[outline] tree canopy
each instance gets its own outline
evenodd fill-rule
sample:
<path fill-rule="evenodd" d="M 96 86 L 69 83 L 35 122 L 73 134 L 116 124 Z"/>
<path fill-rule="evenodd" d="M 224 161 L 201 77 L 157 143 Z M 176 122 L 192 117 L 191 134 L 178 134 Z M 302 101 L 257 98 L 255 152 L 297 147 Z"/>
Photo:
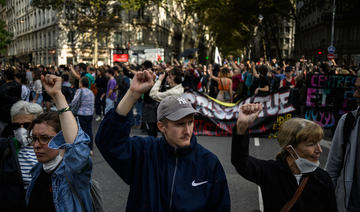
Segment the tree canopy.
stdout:
<path fill-rule="evenodd" d="M 70 32 L 74 34 L 72 38 L 73 42 L 72 48 L 75 52 L 75 43 L 83 47 L 88 49 L 93 47 L 93 55 L 94 63 L 97 64 L 98 58 L 98 51 L 99 41 L 103 41 L 103 43 L 108 43 L 104 40 L 108 39 L 107 34 L 117 27 L 120 19 L 115 13 L 112 0 L 41 0 L 32 0 L 32 6 L 42 9 L 51 9 L 60 12 L 59 14 L 61 25 L 65 27 Z"/>
<path fill-rule="evenodd" d="M 295 19 L 295 0 L 219 0 L 215 1 L 211 0 L 171 0 L 118 0 L 126 8 L 131 9 L 135 9 L 148 4 L 158 4 L 158 5 L 166 8 L 166 5 L 170 2 L 174 2 L 181 5 L 186 14 L 191 16 L 195 19 L 197 19 L 209 29 L 211 35 L 215 38 L 215 42 L 225 54 L 234 53 L 247 46 L 251 39 L 253 38 L 254 28 L 259 25 L 259 15 L 261 14 L 266 21 L 274 21 L 274 14 L 281 18 L 291 19 Z"/>
<path fill-rule="evenodd" d="M 219 46 L 224 53 L 233 53 L 246 46 L 252 38 L 254 29 L 259 23 L 258 15 L 262 14 L 264 20 L 272 21 L 275 13 L 279 17 L 295 19 L 295 0 L 219 0 L 215 1 L 211 0 L 129 0 L 118 0 L 122 7 L 126 9 L 135 10 L 148 5 L 152 5 L 156 4 L 166 9 L 169 3 L 175 3 L 183 9 L 186 15 L 191 16 L 202 24 L 206 26 L 210 33 L 215 39 L 216 45 Z M 96 8 L 101 8 L 101 5 L 106 4 L 107 0 L 92 0 L 88 1 L 82 0 L 71 1 L 67 0 L 33 0 L 33 5 L 42 8 L 62 9 L 67 2 L 77 2 L 83 4 L 87 3 Z"/>
<path fill-rule="evenodd" d="M 11 41 L 12 34 L 5 30 L 6 25 L 4 21 L 0 20 L 0 53 L 4 52 L 7 47 L 7 46 Z M 0 6 L 4 6 L 6 2 L 6 0 L 0 0 Z"/>

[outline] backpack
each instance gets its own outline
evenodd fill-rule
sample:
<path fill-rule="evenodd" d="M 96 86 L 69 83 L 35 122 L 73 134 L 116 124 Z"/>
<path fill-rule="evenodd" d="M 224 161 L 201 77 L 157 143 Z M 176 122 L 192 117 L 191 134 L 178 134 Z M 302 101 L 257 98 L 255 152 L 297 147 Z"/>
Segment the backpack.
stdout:
<path fill-rule="evenodd" d="M 92 83 L 94 84 L 91 84 L 90 90 L 92 91 L 95 96 L 97 95 L 98 91 L 96 84 L 97 83 Z"/>
<path fill-rule="evenodd" d="M 98 92 L 98 89 L 97 89 L 94 77 L 90 74 L 88 73 L 87 73 L 84 75 L 88 78 L 90 86 L 90 89 L 93 93 L 95 96 Z"/>
<path fill-rule="evenodd" d="M 62 92 L 66 99 L 68 104 L 70 104 L 72 101 L 74 97 L 76 92 L 76 88 L 74 88 L 63 86 L 62 88 Z"/>

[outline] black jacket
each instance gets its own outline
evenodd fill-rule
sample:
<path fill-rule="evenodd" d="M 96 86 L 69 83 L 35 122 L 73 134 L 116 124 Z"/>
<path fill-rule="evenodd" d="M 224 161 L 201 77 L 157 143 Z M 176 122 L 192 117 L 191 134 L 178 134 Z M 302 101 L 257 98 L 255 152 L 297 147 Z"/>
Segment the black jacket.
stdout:
<path fill-rule="evenodd" d="M 25 191 L 20 168 L 15 148 L 13 143 L 11 139 L 4 138 L 0 138 L 0 211 L 4 211 L 22 212 L 26 211 L 25 206 Z"/>
<path fill-rule="evenodd" d="M 144 211 L 148 212 L 179 211 L 186 211 L 209 212 L 214 211 L 223 212 L 230 211 L 230 199 L 226 177 L 222 165 L 215 155 L 197 143 L 195 135 L 191 137 L 191 144 L 189 148 L 180 148 L 176 150 L 169 145 L 164 137 L 158 138 L 150 137 L 138 137 L 140 136 L 129 137 L 131 126 L 131 114 L 125 117 L 117 114 L 113 109 L 107 113 L 98 130 L 95 141 L 98 148 L 104 158 L 115 171 L 130 187 L 126 211 Z"/>
<path fill-rule="evenodd" d="M 284 205 L 292 198 L 298 187 L 297 182 L 286 161 L 287 160 L 262 160 L 249 156 L 249 135 L 237 135 L 234 132 L 232 140 L 232 145 L 231 160 L 238 173 L 246 179 L 259 185 L 261 188 L 264 204 L 264 212 L 279 212 Z M 310 177 L 301 195 L 291 210 L 291 212 L 308 212 L 312 211 L 321 212 L 333 212 L 337 211 L 334 189 L 328 173 L 320 168 L 317 168 L 314 172 L 309 173 Z M 300 179 L 303 180 L 304 176 Z"/>
<path fill-rule="evenodd" d="M 10 123 L 11 121 L 10 113 L 10 109 L 13 104 L 19 100 L 21 100 L 21 93 L 22 89 L 20 84 L 14 81 L 3 84 L 3 85 L 0 86 L 0 121 L 7 122 L 5 123 Z"/>

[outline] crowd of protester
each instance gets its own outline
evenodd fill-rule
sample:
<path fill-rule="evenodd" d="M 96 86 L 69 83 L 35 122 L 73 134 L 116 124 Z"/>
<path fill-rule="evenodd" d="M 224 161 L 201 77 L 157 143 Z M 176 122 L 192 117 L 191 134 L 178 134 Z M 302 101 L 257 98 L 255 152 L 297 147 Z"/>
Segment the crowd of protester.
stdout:
<path fill-rule="evenodd" d="M 53 74 L 62 78 L 62 90 L 68 103 L 71 107 L 83 130 L 90 136 L 91 142 L 90 149 L 93 145 L 92 124 L 94 118 L 97 122 L 101 121 L 106 113 L 120 102 L 130 85 L 131 78 L 139 71 L 148 70 L 154 73 L 156 82 L 153 88 L 143 95 L 138 101 L 132 111 L 134 115 L 133 124 L 138 128 L 146 130 L 149 135 L 157 136 L 156 118 L 155 114 L 158 103 L 168 95 L 179 95 L 190 89 L 199 92 L 206 94 L 222 102 L 237 103 L 241 100 L 254 95 L 265 96 L 273 92 L 291 88 L 292 100 L 298 112 L 302 114 L 306 99 L 306 78 L 308 74 L 347 74 L 356 76 L 358 66 L 337 65 L 335 61 L 313 62 L 302 57 L 293 64 L 285 61 L 278 61 L 274 58 L 270 61 L 265 61 L 263 57 L 256 61 L 235 61 L 231 55 L 222 66 L 218 64 L 199 65 L 195 59 L 188 60 L 182 64 L 175 59 L 173 65 L 162 63 L 153 64 L 149 60 L 140 65 L 130 65 L 126 63 L 116 63 L 112 66 L 107 65 L 96 67 L 82 63 L 75 65 L 46 66 L 40 65 L 35 66 L 26 64 L 19 64 L 15 66 L 2 65 L 1 84 L 8 83 L 2 88 L 11 92 L 4 96 L 4 103 L 0 106 L 2 121 L 6 123 L 10 121 L 10 106 L 15 103 L 16 91 L 21 93 L 19 99 L 39 104 L 46 112 L 55 107 L 50 97 L 44 89 L 40 80 L 42 75 Z M 19 86 L 21 91 L 13 88 Z"/>
<path fill-rule="evenodd" d="M 0 143 L 11 147 L 12 154 L 0 151 L 2 158 L 7 156 L 17 162 L 11 165 L 13 171 L 5 178 L 1 172 L 1 180 L 11 180 L 5 187 L 1 184 L 1 189 L 14 191 L 9 195 L 1 195 L 0 199 L 7 201 L 9 208 L 16 206 L 21 211 L 91 211 L 93 199 L 90 195 L 92 165 L 91 160 L 93 145 L 95 141 L 110 164 L 124 180 L 141 180 L 131 178 L 117 166 L 133 166 L 116 155 L 110 156 L 115 152 L 102 141 L 107 137 L 113 140 L 115 147 L 118 142 L 115 138 L 123 139 L 124 134 L 116 132 L 114 120 L 124 121 L 126 115 L 126 122 L 119 124 L 120 128 L 128 127 L 141 128 L 150 136 L 156 138 L 160 130 L 170 146 L 175 145 L 175 149 L 183 147 L 169 142 L 177 131 L 169 131 L 168 124 L 174 122 L 176 127 L 193 126 L 193 109 L 183 103 L 181 98 L 170 101 L 169 97 L 179 96 L 188 90 L 198 91 L 222 102 L 236 103 L 252 95 L 264 96 L 282 89 L 292 89 L 296 96 L 297 107 L 306 101 L 306 77 L 310 74 L 347 74 L 357 76 L 358 66 L 339 66 L 333 61 L 312 63 L 303 57 L 293 64 L 274 59 L 266 62 L 262 57 L 257 61 L 236 61 L 230 56 L 222 65 L 216 64 L 203 65 L 192 59 L 184 63 L 175 60 L 173 65 L 163 63 L 153 64 L 149 60 L 140 65 L 117 63 L 97 67 L 85 64 L 52 66 L 21 64 L 13 65 L 2 65 L 0 87 L 0 138 L 11 139 L 10 143 Z M 321 127 L 315 123 L 302 119 L 289 122 L 290 129 L 281 127 L 279 141 L 283 151 L 277 157 L 278 165 L 274 161 L 265 163 L 249 156 L 247 151 L 248 143 L 247 128 L 256 118 L 262 108 L 257 105 L 242 106 L 233 139 L 233 148 L 232 161 L 240 175 L 260 185 L 265 192 L 265 201 L 270 201 L 275 191 L 267 185 L 277 185 L 269 176 L 278 175 L 286 181 L 299 185 L 304 176 L 318 168 L 318 157 L 322 151 L 319 144 L 323 134 Z M 334 189 L 327 173 L 322 170 L 315 172 L 315 177 L 324 181 L 325 185 L 309 180 L 316 192 L 327 194 L 318 200 L 324 203 L 329 202 L 333 204 L 322 207 L 312 199 L 311 191 L 306 191 L 308 200 L 302 200 L 306 206 L 296 206 L 300 208 L 307 208 L 314 204 L 321 211 L 336 211 Z M 222 187 L 216 187 L 223 194 L 218 211 L 228 211 L 230 207 L 227 184 L 220 162 L 211 155 L 218 167 L 214 169 L 222 180 Z M 315 152 L 317 159 L 307 164 L 313 169 L 303 171 L 296 160 L 306 155 L 308 150 L 299 148 L 307 145 L 310 135 L 314 148 L 310 150 Z M 272 206 L 267 203 L 268 211 L 274 211 L 280 209 L 297 189 L 292 184 L 290 191 Z M 168 110 L 166 103 L 171 104 L 183 110 L 184 116 L 173 118 L 171 114 L 161 115 L 162 110 Z M 291 133 L 297 136 L 298 131 L 308 127 L 314 135 L 304 132 L 302 141 L 286 139 Z M 92 132 L 93 121 L 99 122 L 103 121 L 96 139 Z M 275 171 L 278 167 L 287 169 L 287 164 L 292 166 L 287 174 Z M 192 130 L 185 132 L 190 133 L 186 138 L 190 141 Z M 159 121 L 159 114 L 168 119 Z M 2 166 L 11 159 L 1 161 Z M 125 152 L 122 145 L 118 152 Z M 185 118 L 187 123 L 178 123 Z M 216 205 L 210 205 L 206 206 L 214 209 Z M 264 175 L 264 170 L 268 172 L 269 177 Z M 293 180 L 288 174 L 296 175 Z M 201 150 L 201 154 L 205 154 L 207 150 Z M 130 207 L 141 207 L 135 204 Z M 19 197 L 24 201 L 18 202 Z"/>
<path fill-rule="evenodd" d="M 306 76 L 311 73 L 332 74 L 348 74 L 356 76 L 358 66 L 338 66 L 333 59 L 331 62 L 310 62 L 303 57 L 292 65 L 284 61 L 278 61 L 274 58 L 270 61 L 265 61 L 262 57 L 257 61 L 235 61 L 231 55 L 222 66 L 215 64 L 203 65 L 192 59 L 182 64 L 175 60 L 175 64 L 171 65 L 163 63 L 153 64 L 147 61 L 140 65 L 129 65 L 125 63 L 116 63 L 112 66 L 105 65 L 100 67 L 96 67 L 82 63 L 75 65 L 45 66 L 41 65 L 35 66 L 24 64 L 19 64 L 15 66 L 3 65 L 0 84 L 7 82 L 3 89 L 8 93 L 4 95 L 3 103 L 0 107 L 2 118 L 5 123 L 10 121 L 9 111 L 17 96 L 13 91 L 21 92 L 19 99 L 39 104 L 46 111 L 50 111 L 54 105 L 51 99 L 42 86 L 41 75 L 52 74 L 62 77 L 62 90 L 68 103 L 79 120 L 81 126 L 93 141 L 92 127 L 93 116 L 96 121 L 101 121 L 105 114 L 119 102 L 126 92 L 135 73 L 139 71 L 148 70 L 154 73 L 157 81 L 151 90 L 139 99 L 133 110 L 134 116 L 133 124 L 137 127 L 141 127 L 147 131 L 149 135 L 157 136 L 156 118 L 154 114 L 158 104 L 163 98 L 169 95 L 180 94 L 189 89 L 203 93 L 223 102 L 236 103 L 252 95 L 264 96 L 282 89 L 292 89 L 292 95 L 298 97 L 292 99 L 299 112 L 306 101 Z M 20 87 L 21 91 L 12 87 Z"/>
<path fill-rule="evenodd" d="M 94 114 L 97 121 L 122 98 L 129 86 L 131 79 L 137 71 L 149 69 L 155 74 L 160 83 L 156 84 L 158 95 L 154 94 L 154 89 L 150 98 L 159 102 L 168 93 L 162 93 L 173 86 L 169 80 L 173 75 L 179 92 L 190 89 L 207 94 L 221 101 L 236 103 L 240 100 L 253 95 L 265 95 L 283 88 L 295 88 L 301 91 L 305 84 L 306 75 L 311 73 L 328 74 L 356 75 L 359 66 L 336 65 L 335 61 L 312 62 L 302 58 L 293 64 L 283 61 L 278 61 L 274 58 L 270 61 L 265 61 L 262 57 L 257 61 L 234 61 L 231 55 L 222 65 L 216 64 L 200 65 L 193 59 L 181 65 L 176 59 L 174 65 L 162 63 L 154 64 L 146 60 L 142 65 L 129 65 L 125 63 L 116 63 L 112 66 L 107 65 L 96 67 L 82 63 L 75 65 L 45 66 L 41 65 L 33 66 L 25 64 L 14 66 L 3 67 L 1 83 L 5 82 L 8 70 L 11 79 L 21 85 L 21 99 L 37 103 L 49 111 L 51 106 L 51 100 L 42 87 L 40 77 L 48 73 L 63 77 L 63 91 L 70 104 L 75 95 L 77 101 L 81 91 L 77 91 L 81 83 L 85 99 L 88 95 L 84 88 L 93 91 L 95 102 L 94 110 L 90 109 L 92 99 L 80 110 L 80 116 L 89 116 Z M 142 110 L 139 105 L 136 110 L 138 115 Z M 137 126 L 141 119 L 137 118 Z M 88 82 L 84 82 L 85 76 Z M 164 77 L 159 77 L 164 73 Z"/>

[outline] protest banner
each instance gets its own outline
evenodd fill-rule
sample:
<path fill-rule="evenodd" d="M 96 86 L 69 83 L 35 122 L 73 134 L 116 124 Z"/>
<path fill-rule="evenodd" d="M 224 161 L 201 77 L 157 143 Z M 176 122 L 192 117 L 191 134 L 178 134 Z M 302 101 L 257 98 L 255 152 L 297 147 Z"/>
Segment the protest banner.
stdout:
<path fill-rule="evenodd" d="M 356 109 L 356 100 L 353 96 L 354 88 L 356 77 L 352 75 L 334 75 L 314 74 L 312 75 L 308 74 L 306 83 L 307 91 L 306 103 L 305 118 L 311 120 L 317 123 L 321 126 L 325 128 L 330 128 L 335 127 L 338 121 L 343 114 L 349 111 Z"/>
<path fill-rule="evenodd" d="M 265 96 L 252 96 L 236 104 L 222 103 L 206 95 L 193 91 L 189 91 L 184 94 L 184 97 L 189 100 L 198 113 L 195 118 L 194 131 L 195 135 L 220 136 L 231 136 L 234 125 L 235 126 L 238 115 L 239 107 L 246 103 L 259 103 L 263 104 L 263 111 L 259 114 L 259 118 L 255 122 L 250 128 L 249 131 L 250 136 L 265 137 L 276 137 L 276 134 L 281 124 L 288 119 L 293 117 L 292 112 L 296 110 L 289 101 L 290 90 L 287 90 L 275 93 Z"/>

